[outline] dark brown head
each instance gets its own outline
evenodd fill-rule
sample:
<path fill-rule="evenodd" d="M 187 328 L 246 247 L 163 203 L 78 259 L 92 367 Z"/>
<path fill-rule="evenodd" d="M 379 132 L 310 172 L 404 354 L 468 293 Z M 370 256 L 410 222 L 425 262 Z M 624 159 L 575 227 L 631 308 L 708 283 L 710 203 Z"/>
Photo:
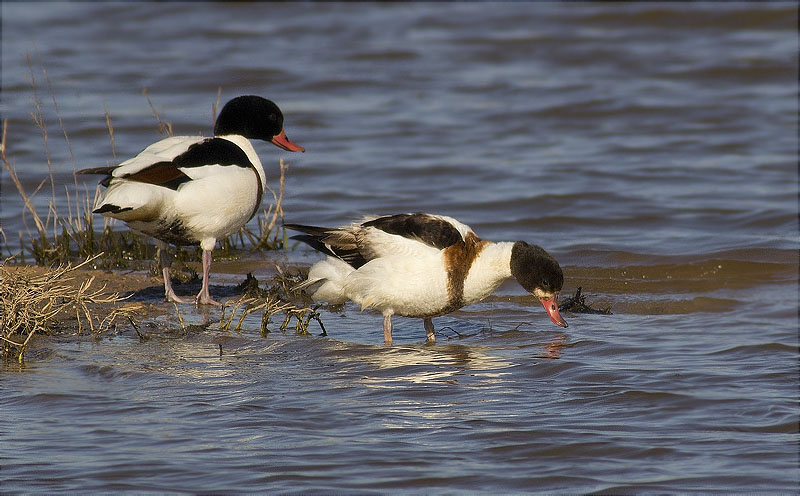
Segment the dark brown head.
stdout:
<path fill-rule="evenodd" d="M 214 132 L 215 136 L 221 136 L 234 134 L 243 136 L 249 139 L 259 139 L 268 141 L 279 147 L 288 151 L 306 151 L 303 147 L 293 143 L 287 138 L 283 128 L 284 117 L 281 111 L 275 103 L 259 96 L 247 95 L 237 97 L 227 102 L 220 112 L 215 125 Z"/>
<path fill-rule="evenodd" d="M 510 263 L 511 273 L 524 289 L 538 298 L 553 322 L 562 327 L 567 327 L 567 324 L 559 314 L 557 300 L 557 296 L 563 285 L 563 273 L 557 261 L 541 247 L 518 240 L 513 246 Z"/>

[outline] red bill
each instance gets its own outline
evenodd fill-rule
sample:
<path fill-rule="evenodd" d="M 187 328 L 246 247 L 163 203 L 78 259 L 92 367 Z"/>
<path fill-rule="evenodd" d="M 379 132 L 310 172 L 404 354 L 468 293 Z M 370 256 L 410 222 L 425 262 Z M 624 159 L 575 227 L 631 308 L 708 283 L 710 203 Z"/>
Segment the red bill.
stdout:
<path fill-rule="evenodd" d="M 557 302 L 557 295 L 550 298 L 540 298 L 540 301 L 544 308 L 547 312 L 552 322 L 557 325 L 565 328 L 569 326 L 565 321 L 560 315 Z"/>
<path fill-rule="evenodd" d="M 303 152 L 306 150 L 304 148 L 291 142 L 288 138 L 283 130 L 281 130 L 280 133 L 272 137 L 271 143 L 285 150 L 293 152 Z"/>

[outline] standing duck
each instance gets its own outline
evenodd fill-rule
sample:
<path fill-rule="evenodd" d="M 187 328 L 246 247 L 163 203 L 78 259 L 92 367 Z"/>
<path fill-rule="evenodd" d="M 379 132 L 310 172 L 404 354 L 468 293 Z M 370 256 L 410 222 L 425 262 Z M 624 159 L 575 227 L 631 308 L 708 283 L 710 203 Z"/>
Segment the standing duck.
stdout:
<path fill-rule="evenodd" d="M 482 240 L 466 225 L 450 217 L 423 213 L 411 213 L 369 218 L 361 222 L 337 228 L 325 228 L 285 223 L 286 228 L 305 233 L 294 237 L 328 256 L 311 267 L 308 277 L 298 288 L 308 289 L 314 299 L 340 305 L 349 300 L 365 308 L 372 308 L 382 313 L 385 344 L 392 345 L 392 315 L 423 318 L 428 343 L 436 342 L 432 317 L 443 315 L 486 298 L 506 279 L 513 276 L 526 290 L 538 298 L 554 324 L 568 327 L 558 311 L 557 296 L 563 285 L 563 273 L 557 261 L 542 248 L 522 241 L 510 242 L 493 242 Z"/>
<path fill-rule="evenodd" d="M 124 221 L 134 230 L 155 238 L 163 273 L 166 300 L 179 303 L 190 302 L 177 296 L 172 287 L 169 274 L 171 259 L 167 250 L 168 243 L 178 245 L 200 244 L 202 251 L 203 278 L 201 290 L 194 303 L 220 305 L 209 294 L 209 275 L 213 249 L 217 241 L 236 232 L 254 216 L 260 206 L 266 185 L 265 172 L 249 139 L 262 139 L 288 151 L 306 151 L 288 139 L 283 129 L 283 114 L 272 101 L 258 96 L 239 96 L 227 102 L 220 112 L 214 127 L 214 137 L 168 137 L 149 146 L 136 156 L 116 166 L 80 170 L 84 174 L 107 174 L 100 184 L 107 188 L 94 205 L 93 212 Z"/>

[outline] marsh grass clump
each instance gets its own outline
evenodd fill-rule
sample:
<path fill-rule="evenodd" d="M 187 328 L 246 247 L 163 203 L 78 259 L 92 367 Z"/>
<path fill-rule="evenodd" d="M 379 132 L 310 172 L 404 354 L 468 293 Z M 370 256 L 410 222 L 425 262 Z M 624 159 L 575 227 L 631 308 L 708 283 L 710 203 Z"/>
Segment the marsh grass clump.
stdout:
<path fill-rule="evenodd" d="M 23 264 L 28 263 L 29 256 L 36 265 L 45 266 L 62 265 L 89 257 L 93 258 L 93 267 L 108 269 L 143 269 L 155 256 L 155 248 L 146 237 L 128 230 L 116 231 L 111 227 L 115 224 L 106 218 L 102 230 L 97 231 L 94 222 L 95 216 L 92 212 L 93 199 L 87 191 L 81 191 L 77 182 L 64 185 L 67 213 L 63 214 L 64 206 L 59 203 L 54 189 L 45 214 L 41 213 L 34 204 L 34 199 L 45 180 L 31 194 L 26 191 L 18 175 L 16 167 L 8 156 L 6 143 L 7 119 L 3 123 L 2 140 L 0 144 L 0 159 L 25 206 L 24 213 L 33 221 L 33 231 L 28 225 L 26 233 L 20 232 L 20 245 L 18 261 Z M 51 167 L 49 181 L 54 183 Z M 8 239 L 4 231 L 3 238 Z"/>
<path fill-rule="evenodd" d="M 114 306 L 110 311 L 106 305 L 120 303 L 126 299 L 115 293 L 106 294 L 105 287 L 93 288 L 94 276 L 79 281 L 79 270 L 91 264 L 97 255 L 75 265 L 68 264 L 33 272 L 10 264 L 8 258 L 0 268 L 0 338 L 4 357 L 15 356 L 20 362 L 34 334 L 49 334 L 55 331 L 55 325 L 65 318 L 79 335 L 88 330 L 92 334 L 102 334 L 113 327 L 118 319 L 125 318 L 132 321 L 132 310 L 124 306 Z"/>
<path fill-rule="evenodd" d="M 319 325 L 322 331 L 322 336 L 327 335 L 318 310 L 319 306 L 309 306 L 310 299 L 305 293 L 297 292 L 290 289 L 302 279 L 301 275 L 292 273 L 287 274 L 276 265 L 277 272 L 268 286 L 260 289 L 257 279 L 248 273 L 246 279 L 237 288 L 243 295 L 237 300 L 223 305 L 220 329 L 229 331 L 237 313 L 241 311 L 236 326 L 232 329 L 239 330 L 246 316 L 261 311 L 261 320 L 260 331 L 263 338 L 271 331 L 268 327 L 274 314 L 284 313 L 284 319 L 278 330 L 284 332 L 292 327 L 298 335 L 306 335 L 310 334 L 308 330 L 311 321 L 315 320 Z M 230 308 L 230 314 L 226 316 L 227 308 Z"/>

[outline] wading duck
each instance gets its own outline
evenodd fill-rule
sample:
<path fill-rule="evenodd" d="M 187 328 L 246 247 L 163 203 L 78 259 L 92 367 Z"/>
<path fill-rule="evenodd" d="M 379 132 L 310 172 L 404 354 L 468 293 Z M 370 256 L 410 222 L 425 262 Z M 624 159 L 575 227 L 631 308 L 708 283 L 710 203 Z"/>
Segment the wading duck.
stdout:
<path fill-rule="evenodd" d="M 568 325 L 559 314 L 557 296 L 563 285 L 563 273 L 557 261 L 542 248 L 522 241 L 510 242 L 493 242 L 482 240 L 466 225 L 450 217 L 423 213 L 412 213 L 371 218 L 340 228 L 327 228 L 285 223 L 286 228 L 305 233 L 294 237 L 328 256 L 311 267 L 307 280 L 298 285 L 298 289 L 307 289 L 314 299 L 336 304 L 352 301 L 364 309 L 371 308 L 382 313 L 385 344 L 392 345 L 392 315 L 423 318 L 428 342 L 436 342 L 432 317 L 443 315 L 486 298 L 506 279 L 512 276 L 540 301 L 553 323 L 563 327 Z"/>
<path fill-rule="evenodd" d="M 171 258 L 167 250 L 168 244 L 182 245 L 199 244 L 202 249 L 203 278 L 201 291 L 195 298 L 195 304 L 219 304 L 209 295 L 209 274 L 213 249 L 217 241 L 236 232 L 258 212 L 266 185 L 265 172 L 249 139 L 265 140 L 287 151 L 306 151 L 288 139 L 283 129 L 283 114 L 273 102 L 258 96 L 239 96 L 226 103 L 220 112 L 214 127 L 214 137 L 170 137 L 150 145 L 136 156 L 116 166 L 80 170 L 84 174 L 107 174 L 100 184 L 107 187 L 94 206 L 93 212 L 124 221 L 134 230 L 155 237 L 163 273 L 166 299 L 173 302 L 189 303 L 176 295 L 172 287 L 169 274 Z"/>

